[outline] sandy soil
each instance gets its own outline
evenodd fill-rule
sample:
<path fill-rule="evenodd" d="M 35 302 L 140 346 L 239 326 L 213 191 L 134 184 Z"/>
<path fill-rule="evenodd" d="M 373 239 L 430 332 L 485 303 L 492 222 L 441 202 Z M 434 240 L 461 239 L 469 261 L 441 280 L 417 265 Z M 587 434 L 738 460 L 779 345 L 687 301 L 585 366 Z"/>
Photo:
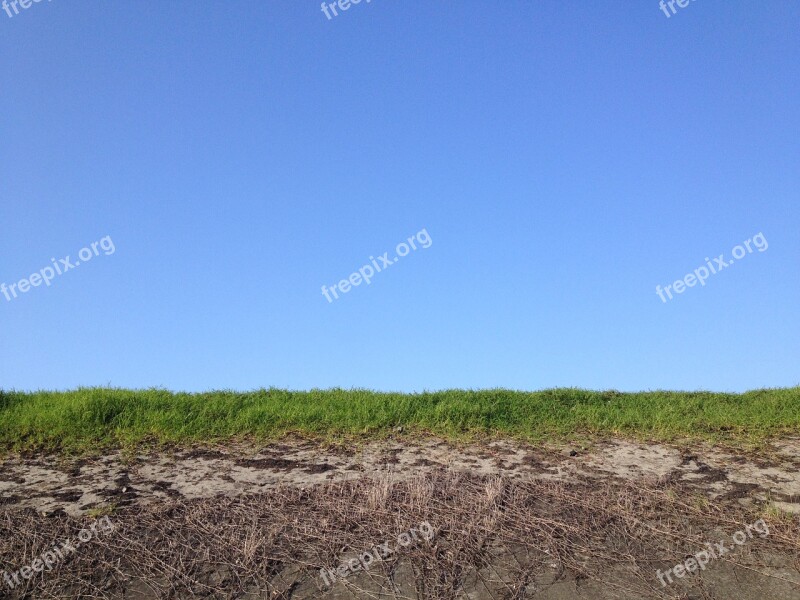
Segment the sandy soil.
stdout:
<path fill-rule="evenodd" d="M 501 475 L 517 478 L 570 482 L 613 477 L 629 481 L 676 481 L 698 489 L 711 500 L 734 499 L 744 503 L 769 501 L 786 512 L 800 513 L 800 438 L 776 442 L 768 458 L 728 452 L 711 448 L 682 448 L 617 440 L 596 444 L 589 452 L 571 448 L 548 451 L 516 442 L 500 441 L 477 445 L 455 446 L 438 440 L 386 441 L 354 449 L 333 449 L 308 441 L 291 441 L 260 448 L 178 450 L 170 454 L 141 455 L 125 459 L 119 452 L 93 459 L 68 460 L 57 456 L 7 457 L 0 466 L 0 504 L 6 508 L 30 508 L 47 513 L 62 510 L 73 516 L 110 503 L 122 506 L 171 498 L 193 499 L 259 493 L 277 485 L 306 486 L 392 473 L 399 478 L 411 478 L 440 467 L 482 475 Z"/>
<path fill-rule="evenodd" d="M 543 448 L 510 441 L 455 445 L 435 439 L 390 439 L 357 447 L 333 448 L 305 440 L 293 439 L 261 447 L 198 448 L 132 456 L 117 453 L 81 459 L 49 455 L 5 457 L 0 465 L 0 571 L 30 564 L 49 544 L 83 528 L 100 514 L 108 514 L 117 526 L 113 534 L 86 544 L 51 572 L 45 572 L 12 589 L 0 582 L 0 598 L 112 598 L 116 599 L 227 598 L 307 600 L 357 598 L 493 600 L 533 598 L 549 600 L 666 598 L 671 599 L 800 600 L 800 439 L 779 440 L 760 454 L 738 453 L 705 446 L 683 447 L 613 439 L 583 447 Z M 434 541 L 397 554 L 369 572 L 354 573 L 330 587 L 320 586 L 319 568 L 335 568 L 362 550 L 389 539 L 425 518 L 437 529 Z M 722 540 L 763 516 L 771 522 L 769 536 L 756 538 L 699 574 L 662 586 L 655 574 L 689 558 L 707 542 Z"/>

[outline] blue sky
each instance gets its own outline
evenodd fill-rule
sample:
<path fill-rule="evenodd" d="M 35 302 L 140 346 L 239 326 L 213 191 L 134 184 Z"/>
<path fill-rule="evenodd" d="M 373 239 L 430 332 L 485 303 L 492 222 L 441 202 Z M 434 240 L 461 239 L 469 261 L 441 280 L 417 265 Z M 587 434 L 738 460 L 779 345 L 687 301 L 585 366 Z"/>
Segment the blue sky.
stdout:
<path fill-rule="evenodd" d="M 623 3 L 538 0 L 501 3 L 371 0 L 327 20 L 317 1 L 95 2 L 56 0 L 34 4 L 11 18 L 0 12 L 0 165 L 0 282 L 11 285 L 109 235 L 116 249 L 8 300 L 0 294 L 0 388 L 32 390 L 101 385 L 178 390 L 357 387 L 406 392 L 461 387 L 733 390 L 800 385 L 800 35 L 800 4 L 782 0 L 763 3 L 696 0 L 667 19 L 655 0 Z M 432 241 L 331 303 L 320 293 L 424 228 Z M 761 232 L 769 249 L 752 253 L 665 303 L 655 292 Z"/>

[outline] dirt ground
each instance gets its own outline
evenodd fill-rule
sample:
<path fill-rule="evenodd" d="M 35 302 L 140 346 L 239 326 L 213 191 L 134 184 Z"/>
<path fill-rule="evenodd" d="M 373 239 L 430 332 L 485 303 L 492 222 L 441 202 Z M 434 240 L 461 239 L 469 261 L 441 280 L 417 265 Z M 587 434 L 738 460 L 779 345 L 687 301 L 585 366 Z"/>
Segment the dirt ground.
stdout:
<path fill-rule="evenodd" d="M 543 448 L 510 441 L 455 445 L 435 439 L 391 439 L 356 447 L 332 448 L 312 441 L 293 439 L 262 447 L 196 448 L 134 456 L 119 453 L 81 459 L 39 455 L 5 457 L 0 468 L 0 559 L 6 572 L 16 572 L 58 541 L 68 539 L 104 514 L 114 523 L 114 531 L 83 544 L 53 567 L 11 586 L 0 581 L 0 598 L 383 598 L 436 599 L 711 598 L 800 600 L 800 439 L 780 440 L 759 454 L 737 453 L 704 446 L 684 447 L 612 439 L 584 447 Z M 429 523 L 436 536 L 400 548 L 365 571 L 363 561 L 329 586 L 323 585 L 319 569 L 333 569 L 422 522 Z M 712 560 L 702 570 L 665 583 L 657 576 L 723 539 L 735 550 Z M 730 542 L 732 534 L 762 518 L 770 533 L 748 537 L 741 546 Z"/>

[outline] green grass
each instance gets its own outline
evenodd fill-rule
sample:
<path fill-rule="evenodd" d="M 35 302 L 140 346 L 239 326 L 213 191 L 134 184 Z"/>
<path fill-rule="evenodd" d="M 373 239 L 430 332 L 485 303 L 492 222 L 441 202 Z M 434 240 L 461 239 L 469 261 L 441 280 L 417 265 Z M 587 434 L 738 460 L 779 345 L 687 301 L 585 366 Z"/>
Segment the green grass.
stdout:
<path fill-rule="evenodd" d="M 527 392 L 498 389 L 473 391 L 457 390 L 415 394 L 382 393 L 365 390 L 319 390 L 296 392 L 274 389 L 243 392 L 174 393 L 160 389 L 140 390 L 87 388 L 64 392 L 26 392 L 0 391 L 0 448 L 4 450 L 51 450 L 88 451 L 114 446 L 131 447 L 141 443 L 216 443 L 240 439 L 271 440 L 289 432 L 340 439 L 355 436 L 379 436 L 402 424 L 406 433 L 433 433 L 449 438 L 502 435 L 534 440 L 563 440 L 614 435 L 662 440 L 686 439 L 758 444 L 772 437 L 800 433 L 800 387 L 751 391 L 743 394 L 700 392 L 655 392 L 627 393 L 561 389 Z"/>

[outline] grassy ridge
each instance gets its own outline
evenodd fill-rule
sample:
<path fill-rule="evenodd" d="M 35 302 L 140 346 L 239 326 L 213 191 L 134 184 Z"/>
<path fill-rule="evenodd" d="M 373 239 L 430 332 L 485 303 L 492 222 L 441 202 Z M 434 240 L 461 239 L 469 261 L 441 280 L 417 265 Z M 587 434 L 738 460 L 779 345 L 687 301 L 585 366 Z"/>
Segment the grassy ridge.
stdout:
<path fill-rule="evenodd" d="M 82 450 L 115 445 L 127 446 L 144 441 L 179 443 L 200 441 L 215 442 L 245 437 L 267 439 L 289 432 L 334 436 L 379 434 L 401 424 L 410 432 L 429 432 L 451 437 L 478 434 L 504 434 L 534 440 L 610 434 L 619 434 L 665 440 L 679 438 L 758 443 L 772 436 L 800 432 L 800 387 L 752 391 L 742 394 L 699 392 L 662 392 L 622 393 L 564 389 L 524 392 L 499 389 L 474 391 L 456 390 L 416 394 L 382 393 L 365 390 L 314 390 L 305 392 L 265 389 L 245 393 L 222 391 L 191 394 L 165 391 L 88 388 L 65 392 L 24 392 L 0 391 L 0 449 L 61 449 Z"/>

